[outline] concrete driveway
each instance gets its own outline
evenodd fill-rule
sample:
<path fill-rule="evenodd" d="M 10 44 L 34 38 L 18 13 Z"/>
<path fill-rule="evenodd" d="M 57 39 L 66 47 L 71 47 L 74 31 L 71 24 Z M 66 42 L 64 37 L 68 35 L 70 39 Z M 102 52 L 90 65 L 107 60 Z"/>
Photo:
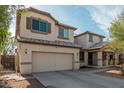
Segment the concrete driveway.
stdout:
<path fill-rule="evenodd" d="M 94 74 L 94 72 L 90 71 L 84 71 L 86 72 L 80 71 L 57 71 L 55 72 L 47 72 L 39 73 L 35 73 L 34 76 L 35 77 L 45 86 L 48 87 L 63 88 L 124 88 L 124 81 L 123 79 L 119 79 L 110 77 L 103 76 Z"/>

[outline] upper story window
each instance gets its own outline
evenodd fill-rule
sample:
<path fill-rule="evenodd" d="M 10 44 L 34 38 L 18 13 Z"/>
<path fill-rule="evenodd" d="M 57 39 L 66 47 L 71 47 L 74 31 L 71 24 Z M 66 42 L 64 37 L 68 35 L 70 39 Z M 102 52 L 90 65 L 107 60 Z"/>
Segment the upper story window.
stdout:
<path fill-rule="evenodd" d="M 43 34 L 47 34 L 51 33 L 51 23 L 48 22 L 38 18 L 28 17 L 26 17 L 26 29 L 27 29 L 33 32 L 38 32 L 42 34 L 43 32 Z"/>
<path fill-rule="evenodd" d="M 47 22 L 42 21 L 40 20 L 32 19 L 32 30 L 35 30 L 41 32 L 47 32 L 48 25 Z"/>
<path fill-rule="evenodd" d="M 69 33 L 68 29 L 63 28 L 59 28 L 59 37 L 58 35 L 59 38 L 68 39 L 69 37 Z"/>
<path fill-rule="evenodd" d="M 93 35 L 89 34 L 89 42 L 93 42 Z"/>

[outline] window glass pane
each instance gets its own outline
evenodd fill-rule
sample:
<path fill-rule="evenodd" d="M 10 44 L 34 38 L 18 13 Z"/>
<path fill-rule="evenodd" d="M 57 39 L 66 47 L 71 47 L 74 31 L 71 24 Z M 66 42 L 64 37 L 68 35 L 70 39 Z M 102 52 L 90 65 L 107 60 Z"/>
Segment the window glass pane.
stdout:
<path fill-rule="evenodd" d="M 39 27 L 40 25 L 39 30 L 39 31 L 44 32 L 48 31 L 47 30 L 47 23 L 40 21 Z"/>
<path fill-rule="evenodd" d="M 59 37 L 64 38 L 68 38 L 69 34 L 68 30 L 63 28 L 59 28 Z"/>
<path fill-rule="evenodd" d="M 93 35 L 89 35 L 89 42 L 93 42 Z"/>
<path fill-rule="evenodd" d="M 63 37 L 64 33 L 64 29 L 60 28 L 59 29 L 59 37 Z"/>
<path fill-rule="evenodd" d="M 33 18 L 32 23 L 32 29 L 35 30 L 39 30 L 39 21 L 38 20 L 34 20 Z"/>
<path fill-rule="evenodd" d="M 69 33 L 67 29 L 64 29 L 64 38 L 68 38 Z"/>

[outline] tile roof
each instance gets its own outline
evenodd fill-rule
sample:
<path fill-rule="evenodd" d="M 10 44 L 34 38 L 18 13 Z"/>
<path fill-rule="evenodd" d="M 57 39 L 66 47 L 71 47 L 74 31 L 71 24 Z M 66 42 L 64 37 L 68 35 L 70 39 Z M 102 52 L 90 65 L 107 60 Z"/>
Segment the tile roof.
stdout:
<path fill-rule="evenodd" d="M 61 41 L 50 41 L 41 39 L 37 39 L 24 37 L 18 37 L 17 40 L 19 42 L 31 43 L 36 44 L 50 45 L 57 46 L 68 47 L 77 48 L 81 48 L 81 46 L 77 44 L 69 42 Z"/>
<path fill-rule="evenodd" d="M 101 43 L 97 43 L 91 46 L 89 49 L 94 49 L 103 48 L 104 47 L 104 43 L 106 42 L 99 42 Z"/>
<path fill-rule="evenodd" d="M 58 25 L 69 29 L 77 30 L 78 29 L 74 27 L 66 24 L 60 23 L 56 24 Z"/>

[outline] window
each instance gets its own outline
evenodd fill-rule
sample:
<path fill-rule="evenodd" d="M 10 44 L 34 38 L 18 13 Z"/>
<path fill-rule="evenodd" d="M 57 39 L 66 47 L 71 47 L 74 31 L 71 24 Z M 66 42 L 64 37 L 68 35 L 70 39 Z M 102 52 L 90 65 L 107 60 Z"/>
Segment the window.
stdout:
<path fill-rule="evenodd" d="M 32 30 L 36 30 L 40 32 L 47 32 L 47 22 L 45 22 L 41 20 L 32 19 Z"/>
<path fill-rule="evenodd" d="M 39 31 L 44 32 L 48 31 L 47 30 L 47 23 L 43 22 L 40 21 L 39 26 L 40 26 Z"/>
<path fill-rule="evenodd" d="M 89 42 L 93 42 L 93 35 L 89 34 Z"/>
<path fill-rule="evenodd" d="M 84 52 L 80 52 L 80 61 L 83 62 L 84 60 Z"/>
<path fill-rule="evenodd" d="M 35 30 L 39 30 L 39 21 L 38 20 L 34 20 L 33 18 L 32 23 L 32 29 Z"/>
<path fill-rule="evenodd" d="M 68 39 L 69 35 L 69 33 L 68 29 L 60 28 L 59 29 L 59 38 L 63 38 Z"/>

